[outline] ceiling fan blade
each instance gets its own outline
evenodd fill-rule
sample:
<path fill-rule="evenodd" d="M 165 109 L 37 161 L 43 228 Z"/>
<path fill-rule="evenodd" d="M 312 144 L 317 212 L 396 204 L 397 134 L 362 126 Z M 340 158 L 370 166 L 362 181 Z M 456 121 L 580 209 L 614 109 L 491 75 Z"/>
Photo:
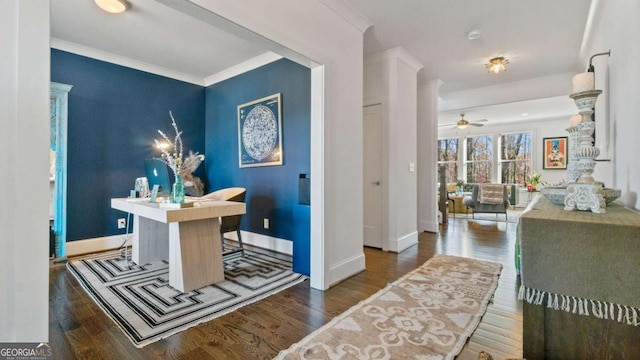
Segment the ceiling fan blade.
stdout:
<path fill-rule="evenodd" d="M 484 126 L 484 124 L 472 122 L 471 122 L 467 125 L 472 126 L 479 127 Z"/>
<path fill-rule="evenodd" d="M 484 125 L 478 124 L 475 123 L 486 122 L 489 120 L 485 119 L 480 119 L 478 120 L 469 121 L 463 120 L 466 122 L 468 122 L 468 125 L 473 126 L 482 126 Z M 449 127 L 456 128 L 460 125 L 460 121 L 453 123 L 439 124 L 438 127 Z"/>

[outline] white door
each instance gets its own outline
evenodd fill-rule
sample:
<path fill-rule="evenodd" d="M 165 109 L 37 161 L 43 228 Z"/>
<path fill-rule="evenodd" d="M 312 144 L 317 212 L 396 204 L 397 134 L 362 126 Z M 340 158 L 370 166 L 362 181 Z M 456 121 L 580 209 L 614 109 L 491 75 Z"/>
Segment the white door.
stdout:
<path fill-rule="evenodd" d="M 384 184 L 382 182 L 382 130 L 381 105 L 378 104 L 365 107 L 363 113 L 363 180 L 364 212 L 363 216 L 364 220 L 364 245 L 372 247 L 381 248 L 383 243 L 382 228 L 382 189 Z"/>

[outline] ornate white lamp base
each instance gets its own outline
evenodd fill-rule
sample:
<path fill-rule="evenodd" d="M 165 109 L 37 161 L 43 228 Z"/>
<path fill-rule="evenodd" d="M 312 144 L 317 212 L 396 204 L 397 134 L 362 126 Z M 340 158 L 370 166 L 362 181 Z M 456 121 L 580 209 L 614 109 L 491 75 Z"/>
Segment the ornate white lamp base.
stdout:
<path fill-rule="evenodd" d="M 577 176 L 576 181 L 568 185 L 564 201 L 565 206 L 564 210 L 571 211 L 575 210 L 590 211 L 594 213 L 605 213 L 606 201 L 601 192 L 603 188 L 603 184 L 594 180 L 592 176 L 596 163 L 594 159 L 599 155 L 599 149 L 593 145 L 593 139 L 592 135 L 595 128 L 595 124 L 591 118 L 597 98 L 602 92 L 601 90 L 590 90 L 571 94 L 570 96 L 575 102 L 582 117 L 581 121 L 577 126 L 577 134 L 574 136 L 579 140 L 579 144 L 571 151 L 572 159 L 575 163 L 572 176 Z"/>
<path fill-rule="evenodd" d="M 564 200 L 565 205 L 564 209 L 569 211 L 576 210 L 590 210 L 594 213 L 606 213 L 606 204 L 605 199 L 601 193 L 603 188 L 602 183 L 573 183 L 567 186 L 567 193 Z"/>

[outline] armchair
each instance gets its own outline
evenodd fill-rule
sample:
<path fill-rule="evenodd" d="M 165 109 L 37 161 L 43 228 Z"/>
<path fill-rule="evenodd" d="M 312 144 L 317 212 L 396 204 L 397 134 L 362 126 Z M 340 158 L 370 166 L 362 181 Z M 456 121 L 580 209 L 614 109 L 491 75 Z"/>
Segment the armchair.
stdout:
<path fill-rule="evenodd" d="M 506 186 L 501 184 L 477 184 L 479 185 L 474 185 L 472 195 L 463 199 L 463 204 L 472 209 L 472 216 L 476 213 L 500 213 L 505 214 L 505 220 L 507 220 L 507 209 L 509 208 L 510 204 L 508 192 Z"/>
<path fill-rule="evenodd" d="M 222 249 L 224 253 L 224 246 L 225 242 L 224 233 L 236 231 L 240 248 L 233 252 L 241 251 L 244 256 L 244 249 L 240 229 L 240 223 L 243 215 L 235 215 L 233 216 L 220 217 L 220 232 Z M 201 199 L 220 200 L 240 202 L 245 202 L 246 189 L 241 187 L 234 187 L 217 190 L 201 197 Z"/>

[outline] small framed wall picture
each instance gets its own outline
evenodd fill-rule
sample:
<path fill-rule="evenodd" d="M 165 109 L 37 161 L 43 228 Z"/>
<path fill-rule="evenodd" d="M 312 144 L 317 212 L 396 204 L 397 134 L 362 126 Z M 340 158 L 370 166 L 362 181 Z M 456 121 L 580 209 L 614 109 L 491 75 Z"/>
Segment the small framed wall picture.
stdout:
<path fill-rule="evenodd" d="M 543 169 L 566 169 L 568 159 L 567 155 L 568 143 L 568 137 L 555 137 L 551 138 L 543 138 Z"/>
<path fill-rule="evenodd" d="M 283 165 L 282 130 L 281 107 L 281 93 L 278 93 L 237 106 L 238 121 L 239 168 L 249 167 Z"/>

